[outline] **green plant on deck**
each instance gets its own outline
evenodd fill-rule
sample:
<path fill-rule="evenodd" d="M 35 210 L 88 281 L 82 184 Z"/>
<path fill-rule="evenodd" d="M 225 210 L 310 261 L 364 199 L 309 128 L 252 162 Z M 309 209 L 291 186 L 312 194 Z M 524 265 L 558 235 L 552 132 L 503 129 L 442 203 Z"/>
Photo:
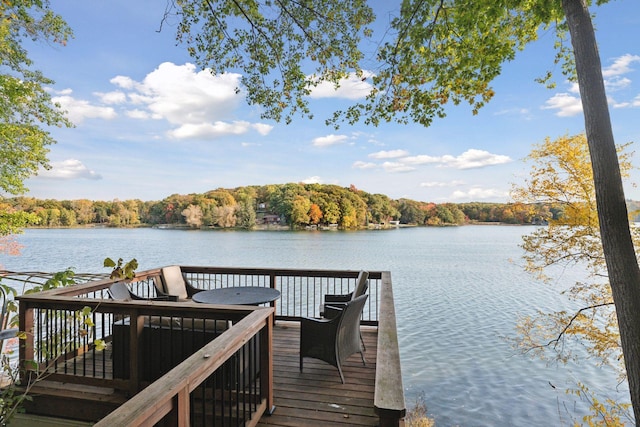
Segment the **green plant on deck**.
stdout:
<path fill-rule="evenodd" d="M 106 257 L 103 263 L 104 267 L 113 269 L 110 275 L 111 280 L 112 279 L 131 280 L 135 275 L 135 271 L 138 267 L 138 261 L 134 258 L 127 262 L 123 264 L 123 259 L 121 258 L 118 259 L 117 263 L 110 258 Z"/>
<path fill-rule="evenodd" d="M 19 294 L 25 295 L 37 293 L 53 289 L 74 285 L 76 282 L 74 278 L 75 274 L 74 269 L 70 267 L 63 271 L 53 273 L 51 277 L 42 284 L 34 284 L 31 282 L 25 282 L 21 292 L 20 292 L 15 288 L 0 282 L 0 287 L 2 287 L 7 295 L 8 299 L 7 304 L 7 316 L 12 315 L 7 325 L 13 327 L 18 327 L 18 305 L 15 299 Z M 33 284 L 30 288 L 26 288 L 27 283 Z"/>

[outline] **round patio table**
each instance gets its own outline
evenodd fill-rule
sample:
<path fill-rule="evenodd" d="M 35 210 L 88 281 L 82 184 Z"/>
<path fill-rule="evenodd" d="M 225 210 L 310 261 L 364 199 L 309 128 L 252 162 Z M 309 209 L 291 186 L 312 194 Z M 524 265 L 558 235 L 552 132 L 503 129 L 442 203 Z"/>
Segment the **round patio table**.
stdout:
<path fill-rule="evenodd" d="M 231 305 L 257 305 L 271 302 L 279 298 L 281 294 L 278 290 L 269 287 L 247 286 L 241 286 L 239 287 L 232 287 L 213 289 L 198 292 L 192 296 L 192 300 L 199 303 Z"/>

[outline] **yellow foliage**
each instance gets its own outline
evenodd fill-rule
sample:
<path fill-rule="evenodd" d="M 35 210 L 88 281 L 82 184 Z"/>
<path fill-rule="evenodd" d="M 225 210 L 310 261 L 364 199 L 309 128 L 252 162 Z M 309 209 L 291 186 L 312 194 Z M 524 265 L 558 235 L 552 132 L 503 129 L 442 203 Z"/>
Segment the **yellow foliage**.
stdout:
<path fill-rule="evenodd" d="M 593 177 L 586 136 L 582 134 L 571 136 L 564 136 L 552 141 L 548 138 L 541 144 L 536 146 L 527 158 L 532 164 L 530 174 L 524 185 L 512 189 L 513 200 L 522 203 L 540 203 L 555 208 L 560 214 L 547 218 L 550 227 L 539 230 L 524 238 L 526 269 L 545 278 L 544 269 L 552 265 L 578 263 L 584 263 L 592 276 L 606 275 L 606 268 L 601 246 L 595 196 Z M 632 167 L 630 159 L 631 153 L 624 152 L 629 143 L 618 147 L 620 167 L 623 177 L 628 177 Z"/>
<path fill-rule="evenodd" d="M 514 341 L 517 347 L 524 352 L 564 363 L 579 358 L 572 351 L 571 342 L 587 351 L 587 357 L 599 365 L 608 364 L 618 369 L 622 381 L 624 371 L 618 326 L 600 238 L 593 177 L 586 135 L 564 136 L 552 141 L 548 138 L 541 144 L 536 146 L 527 158 L 532 164 L 530 174 L 524 185 L 513 189 L 512 195 L 517 203 L 541 203 L 549 207 L 548 226 L 538 228 L 532 233 L 523 237 L 525 269 L 550 282 L 546 273 L 549 267 L 578 265 L 588 273 L 586 280 L 574 284 L 562 292 L 573 300 L 579 302 L 581 308 L 573 311 L 539 312 L 535 315 L 521 318 L 517 326 L 518 337 Z M 608 400 L 600 401 L 581 384 L 579 389 L 568 391 L 587 400 L 592 412 L 581 421 L 587 426 L 616 426 L 625 424 L 620 420 L 628 416 L 629 405 Z M 628 177 L 631 169 L 630 153 L 624 151 L 630 144 L 617 147 L 622 177 Z M 638 230 L 633 230 L 634 240 L 638 247 Z"/>
<path fill-rule="evenodd" d="M 424 396 L 421 395 L 416 398 L 416 401 L 413 407 L 409 409 L 405 418 L 405 427 L 435 427 L 435 421 L 427 416 L 427 408 L 426 404 L 424 400 Z"/>
<path fill-rule="evenodd" d="M 578 383 L 578 389 L 567 391 L 577 396 L 589 403 L 592 413 L 582 418 L 582 425 L 575 421 L 574 426 L 585 425 L 591 427 L 621 427 L 634 424 L 629 415 L 629 410 L 632 404 L 621 404 L 608 398 L 604 403 L 599 401 L 591 391 L 583 383 Z"/>

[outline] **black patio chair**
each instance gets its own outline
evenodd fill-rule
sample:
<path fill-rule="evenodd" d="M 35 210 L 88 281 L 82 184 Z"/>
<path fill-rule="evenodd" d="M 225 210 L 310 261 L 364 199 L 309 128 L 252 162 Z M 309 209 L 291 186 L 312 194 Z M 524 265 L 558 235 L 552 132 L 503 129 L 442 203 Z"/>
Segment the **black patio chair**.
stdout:
<path fill-rule="evenodd" d="M 369 273 L 366 271 L 360 271 L 356 282 L 356 286 L 352 292 L 347 294 L 326 294 L 324 297 L 324 304 L 321 305 L 320 310 L 320 315 L 327 318 L 333 318 L 339 315 L 340 311 L 344 307 L 346 303 L 366 293 L 368 289 L 368 279 Z M 363 351 L 366 351 L 366 347 L 362 338 L 361 334 L 360 334 Z"/>
<path fill-rule="evenodd" d="M 365 294 L 368 289 L 368 279 L 369 273 L 365 271 L 360 271 L 356 281 L 356 285 L 353 291 L 347 294 L 326 294 L 324 297 L 324 303 L 320 309 L 320 314 L 324 317 L 329 317 L 327 318 L 335 317 L 336 313 L 333 309 L 338 308 L 342 308 L 348 302 L 360 296 Z"/>
<path fill-rule="evenodd" d="M 161 268 L 160 282 L 155 282 L 157 293 L 160 295 L 170 296 L 179 301 L 189 301 L 194 294 L 203 290 L 204 289 L 199 289 L 190 284 L 179 266 L 175 265 L 171 266 Z"/>
<path fill-rule="evenodd" d="M 108 291 L 109 295 L 113 300 L 124 301 L 142 300 L 153 301 L 176 301 L 177 299 L 168 295 L 161 295 L 154 297 L 143 297 L 136 294 L 123 282 L 115 282 L 109 287 Z"/>
<path fill-rule="evenodd" d="M 366 365 L 362 347 L 359 327 L 362 310 L 368 295 L 362 295 L 346 303 L 340 311 L 339 315 L 331 319 L 301 318 L 300 345 L 300 371 L 303 371 L 303 357 L 309 357 L 322 360 L 334 366 L 338 369 L 342 383 L 345 383 L 341 365 L 348 358 L 356 352 L 360 353 L 364 365 Z"/>

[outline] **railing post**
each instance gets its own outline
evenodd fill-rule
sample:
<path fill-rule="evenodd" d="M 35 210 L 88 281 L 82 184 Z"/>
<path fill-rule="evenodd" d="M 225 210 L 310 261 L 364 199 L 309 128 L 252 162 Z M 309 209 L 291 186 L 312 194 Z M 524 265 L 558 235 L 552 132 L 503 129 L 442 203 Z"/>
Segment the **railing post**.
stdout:
<path fill-rule="evenodd" d="M 182 388 L 178 393 L 176 398 L 177 402 L 177 427 L 190 427 L 190 396 L 187 388 Z"/>
<path fill-rule="evenodd" d="M 272 414 L 275 409 L 273 393 L 273 326 L 275 319 L 275 312 L 273 312 L 266 321 L 266 326 L 262 331 L 260 335 L 260 359 L 261 363 L 260 370 L 260 381 L 261 395 L 265 397 L 266 401 L 266 410 L 268 414 Z"/>
<path fill-rule="evenodd" d="M 34 344 L 35 340 L 34 333 L 34 309 L 29 307 L 27 302 L 23 301 L 20 301 L 19 306 L 19 326 L 24 334 L 24 339 L 19 339 L 19 356 L 21 379 L 25 385 L 28 383 L 27 379 L 28 371 L 26 368 L 26 362 L 35 360 Z"/>
<path fill-rule="evenodd" d="M 132 396 L 136 394 L 140 389 L 140 384 L 142 377 L 141 361 L 143 358 L 143 347 L 141 341 L 144 328 L 144 317 L 140 316 L 138 310 L 134 309 L 130 313 L 130 330 L 129 337 L 130 341 L 129 346 L 130 351 L 129 376 L 129 394 Z"/>

